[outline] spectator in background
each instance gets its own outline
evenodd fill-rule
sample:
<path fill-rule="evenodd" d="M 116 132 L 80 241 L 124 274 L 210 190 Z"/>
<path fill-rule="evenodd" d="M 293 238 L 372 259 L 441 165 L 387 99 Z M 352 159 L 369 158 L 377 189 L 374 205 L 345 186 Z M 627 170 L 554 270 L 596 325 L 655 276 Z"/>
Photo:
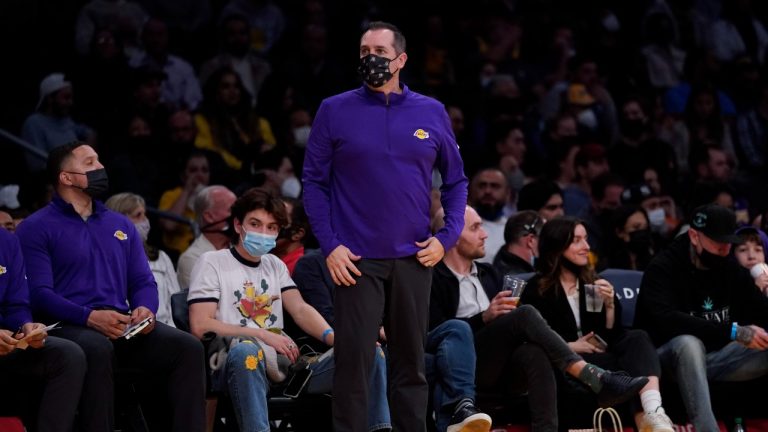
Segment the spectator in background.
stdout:
<path fill-rule="evenodd" d="M 210 183 L 209 161 L 205 154 L 199 151 L 192 151 L 186 158 L 179 176 L 181 185 L 164 192 L 160 198 L 158 209 L 169 212 L 191 222 L 195 219 L 195 215 L 193 206 L 196 194 Z M 162 218 L 160 224 L 163 229 L 163 243 L 166 248 L 172 250 L 177 256 L 185 251 L 194 239 L 193 231 L 188 224 L 179 221 L 166 218 Z"/>
<path fill-rule="evenodd" d="M 2 228 L 9 232 L 14 233 L 16 226 L 12 216 L 7 211 L 0 210 L 0 228 Z"/>
<path fill-rule="evenodd" d="M 63 322 L 56 335 L 76 342 L 85 351 L 87 368 L 79 412 L 84 430 L 90 432 L 114 430 L 114 403 L 113 372 L 117 366 L 128 366 L 163 376 L 162 380 L 144 382 L 149 386 L 143 394 L 166 394 L 171 407 L 158 410 L 158 429 L 180 432 L 202 432 L 204 428 L 204 373 L 202 345 L 191 335 L 154 321 L 131 341 L 120 337 L 128 327 L 148 318 L 154 320 L 158 299 L 156 283 L 148 265 L 141 238 L 133 224 L 125 217 L 109 210 L 93 197 L 108 191 L 108 179 L 96 152 L 88 145 L 74 143 L 54 149 L 48 158 L 49 178 L 55 183 L 56 194 L 52 202 L 26 219 L 17 230 L 28 271 L 32 307 L 48 322 Z"/>
<path fill-rule="evenodd" d="M 654 12 L 645 18 L 647 43 L 640 51 L 645 70 L 644 77 L 653 89 L 664 90 L 675 86 L 682 82 L 686 57 L 686 52 L 678 47 L 675 42 L 675 31 L 673 17 L 666 13 L 660 12 Z"/>
<path fill-rule="evenodd" d="M 694 86 L 688 99 L 684 116 L 684 121 L 688 134 L 682 148 L 674 150 L 681 153 L 693 152 L 698 143 L 708 143 L 723 150 L 733 164 L 737 159 L 732 141 L 730 128 L 723 116 L 719 98 L 714 87 L 707 85 Z"/>
<path fill-rule="evenodd" d="M 192 66 L 186 61 L 168 52 L 169 45 L 167 25 L 161 20 L 151 17 L 144 26 L 141 36 L 145 53 L 130 58 L 130 63 L 133 68 L 146 67 L 164 71 L 166 77 L 161 86 L 161 100 L 173 108 L 195 110 L 202 99 L 200 86 Z"/>
<path fill-rule="evenodd" d="M 193 201 L 193 208 L 201 233 L 181 255 L 178 261 L 178 279 L 181 289 L 188 289 L 192 271 L 199 257 L 206 252 L 224 249 L 230 246 L 232 235 L 230 216 L 230 210 L 236 199 L 236 195 L 226 187 L 219 185 L 212 185 L 201 189 L 196 195 Z"/>
<path fill-rule="evenodd" d="M 606 152 L 602 145 L 594 143 L 589 143 L 581 147 L 574 159 L 574 164 L 576 175 L 574 181 L 563 189 L 564 209 L 566 215 L 585 217 L 588 213 L 592 204 L 592 195 L 591 184 L 598 177 L 610 171 L 610 167 L 606 157 Z"/>
<path fill-rule="evenodd" d="M 236 189 L 239 190 L 245 190 L 251 187 L 257 187 L 268 190 L 276 196 L 282 196 L 295 199 L 301 197 L 302 187 L 302 183 L 296 176 L 294 169 L 293 163 L 286 153 L 281 149 L 274 149 L 262 154 L 247 170 L 251 174 L 250 179 Z"/>
<path fill-rule="evenodd" d="M 541 179 L 533 181 L 524 186 L 521 190 L 518 197 L 517 206 L 517 211 L 530 210 L 536 211 L 545 222 L 564 215 L 563 202 L 563 193 L 559 186 L 553 181 Z"/>
<path fill-rule="evenodd" d="M 499 274 L 510 274 L 533 273 L 535 261 L 539 254 L 538 249 L 538 236 L 544 221 L 535 210 L 523 210 L 510 217 L 507 221 L 504 230 L 504 245 L 497 253 L 493 261 L 493 266 Z"/>
<path fill-rule="evenodd" d="M 721 19 L 714 23 L 709 34 L 708 45 L 717 60 L 725 63 L 733 61 L 740 55 L 747 55 L 761 65 L 766 61 L 766 51 L 768 47 L 768 32 L 760 21 L 755 17 L 751 0 L 734 0 L 723 2 Z"/>
<path fill-rule="evenodd" d="M 276 6 L 272 0 L 230 0 L 228 4 L 224 7 L 220 15 L 222 21 L 232 15 L 239 15 L 247 18 L 250 25 L 250 44 L 253 50 L 261 55 L 266 56 L 281 38 L 285 27 L 285 19 L 280 7 Z"/>
<path fill-rule="evenodd" d="M 608 268 L 626 269 L 643 271 L 646 267 L 655 253 L 652 235 L 650 229 L 650 225 L 646 211 L 638 205 L 625 205 L 618 208 L 613 214 L 609 233 L 608 248 L 611 252 L 605 256 Z"/>
<path fill-rule="evenodd" d="M 740 265 L 750 271 L 756 286 L 764 295 L 768 295 L 768 271 L 762 267 L 766 262 L 766 251 L 768 251 L 768 235 L 761 230 L 751 226 L 747 226 L 738 229 L 736 233 L 739 237 L 739 241 L 732 249 L 732 254 Z M 751 270 L 757 266 L 761 266 L 756 270 Z"/>
<path fill-rule="evenodd" d="M 238 74 L 245 89 L 251 97 L 251 106 L 256 107 L 261 88 L 266 78 L 272 71 L 271 65 L 253 49 L 250 39 L 251 31 L 248 19 L 241 15 L 233 14 L 224 18 L 220 25 L 220 52 L 202 65 L 200 72 L 200 82 L 205 83 L 215 72 L 223 67 L 229 67 Z"/>
<path fill-rule="evenodd" d="M 156 316 L 157 320 L 171 327 L 175 327 L 171 307 L 171 296 L 180 290 L 175 269 L 168 255 L 163 251 L 147 243 L 150 229 L 150 222 L 146 215 L 146 206 L 144 200 L 141 196 L 131 193 L 120 193 L 110 197 L 105 203 L 106 207 L 127 217 L 134 225 L 143 242 L 144 250 L 157 286 L 158 297 L 159 301 Z"/>
<path fill-rule="evenodd" d="M 26 426 L 31 430 L 42 432 L 68 432 L 72 430 L 86 370 L 85 356 L 79 346 L 68 340 L 46 335 L 45 324 L 33 322 L 30 306 L 30 296 L 21 248 L 18 239 L 13 235 L 0 229 L 0 314 L 0 370 L 4 375 L 4 391 L 0 393 L 2 415 L 21 415 Z M 40 399 L 29 400 L 28 393 L 37 394 L 40 389 Z M 29 338 L 22 343 L 29 345 L 22 348 L 20 339 Z"/>
<path fill-rule="evenodd" d="M 470 183 L 470 189 L 468 202 L 478 213 L 482 219 L 483 227 L 489 234 L 487 242 L 489 252 L 480 262 L 492 262 L 496 254 L 504 244 L 504 229 L 507 219 L 504 213 L 505 206 L 509 203 L 511 192 L 506 178 L 503 172 L 496 168 L 486 168 L 475 174 Z"/>
<path fill-rule="evenodd" d="M 732 172 L 727 153 L 722 149 L 713 145 L 698 145 L 691 149 L 689 160 L 689 164 L 693 177 L 695 181 L 706 181 L 727 182 L 732 179 Z"/>
<path fill-rule="evenodd" d="M 270 252 L 279 257 L 286 265 L 292 277 L 297 263 L 305 253 L 305 247 L 309 240 L 309 247 L 317 248 L 316 241 L 312 235 L 308 219 L 302 201 L 294 198 L 287 198 L 283 197 L 283 201 L 286 207 L 288 219 L 288 225 L 281 228 L 276 241 L 276 247 Z"/>
<path fill-rule="evenodd" d="M 754 172 L 758 172 L 765 167 L 768 160 L 768 76 L 761 80 L 759 88 L 758 101 L 755 107 L 739 115 L 736 122 L 736 132 L 735 136 L 738 153 L 741 157 L 740 161 L 740 165 Z"/>
<path fill-rule="evenodd" d="M 213 151 L 219 153 L 231 170 L 240 171 L 244 165 L 248 167 L 261 153 L 274 147 L 276 142 L 269 123 L 252 109 L 250 97 L 242 83 L 239 75 L 229 67 L 223 67 L 212 74 L 204 86 L 204 101 L 199 114 L 194 115 L 198 131 L 195 141 L 196 147 Z"/>
<path fill-rule="evenodd" d="M 527 148 L 522 128 L 520 124 L 507 122 L 495 125 L 493 129 L 493 142 L 495 150 L 495 154 L 492 160 L 498 160 L 498 166 L 506 178 L 509 186 L 516 193 L 522 188 L 526 181 L 526 177 L 523 171 L 523 167 L 525 163 L 525 157 Z"/>
<path fill-rule="evenodd" d="M 142 28 L 149 17 L 140 4 L 135 2 L 108 0 L 92 0 L 84 5 L 78 14 L 75 30 L 75 47 L 80 55 L 88 55 L 94 35 L 99 29 L 108 28 L 115 28 L 117 38 L 123 41 L 125 53 L 128 57 L 140 50 L 139 36 Z"/>
<path fill-rule="evenodd" d="M 36 106 L 36 112 L 27 117 L 22 128 L 22 138 L 36 148 L 46 153 L 59 146 L 76 141 L 86 141 L 92 144 L 95 140 L 95 135 L 89 128 L 74 121 L 71 116 L 73 104 L 73 89 L 71 84 L 62 73 L 54 73 L 45 77 L 41 82 L 39 88 L 39 100 Z M 33 172 L 42 172 L 45 168 L 44 160 L 32 155 L 27 155 L 27 165 L 29 170 Z"/>

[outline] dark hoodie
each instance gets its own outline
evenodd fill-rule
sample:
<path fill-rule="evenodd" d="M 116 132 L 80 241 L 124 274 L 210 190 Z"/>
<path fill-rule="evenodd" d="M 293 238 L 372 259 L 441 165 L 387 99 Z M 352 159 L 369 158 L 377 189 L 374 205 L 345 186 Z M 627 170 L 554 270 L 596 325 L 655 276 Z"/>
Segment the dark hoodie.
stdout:
<path fill-rule="evenodd" d="M 696 268 L 692 262 L 690 241 L 688 235 L 681 235 L 666 249 L 661 252 L 651 261 L 644 274 L 638 298 L 634 325 L 647 331 L 657 346 L 662 345 L 674 337 L 687 334 L 698 337 L 705 345 L 707 352 L 717 351 L 731 341 L 732 322 L 742 325 L 754 324 L 765 328 L 768 323 L 768 299 L 756 290 L 748 271 L 729 259 L 721 270 L 705 270 Z"/>

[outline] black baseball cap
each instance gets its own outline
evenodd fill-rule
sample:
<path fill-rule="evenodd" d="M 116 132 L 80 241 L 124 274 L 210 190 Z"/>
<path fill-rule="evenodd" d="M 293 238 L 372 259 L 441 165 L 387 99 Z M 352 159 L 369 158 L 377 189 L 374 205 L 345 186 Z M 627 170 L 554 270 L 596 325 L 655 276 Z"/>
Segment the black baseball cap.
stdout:
<path fill-rule="evenodd" d="M 725 207 L 714 204 L 708 204 L 696 208 L 691 216 L 690 227 L 717 242 L 737 244 L 740 242 L 740 238 L 736 233 L 737 228 L 736 217 L 733 211 Z"/>

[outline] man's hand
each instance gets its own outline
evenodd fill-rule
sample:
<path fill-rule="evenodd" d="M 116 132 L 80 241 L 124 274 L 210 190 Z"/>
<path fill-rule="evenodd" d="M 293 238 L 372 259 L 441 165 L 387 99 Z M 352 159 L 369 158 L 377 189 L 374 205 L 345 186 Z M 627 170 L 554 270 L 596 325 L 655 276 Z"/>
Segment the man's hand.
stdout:
<path fill-rule="evenodd" d="M 291 363 L 295 363 L 298 358 L 299 358 L 300 354 L 299 350 L 293 340 L 288 337 L 274 333 L 265 329 L 259 337 L 261 340 L 275 349 L 277 353 L 285 355 L 290 359 Z"/>
<path fill-rule="evenodd" d="M 151 323 L 142 330 L 139 334 L 148 334 L 154 329 L 156 320 L 154 315 L 147 307 L 141 306 L 132 311 L 130 324 L 134 325 L 140 322 L 146 318 L 151 316 L 152 320 Z"/>
<path fill-rule="evenodd" d="M 111 310 L 95 310 L 90 313 L 87 322 L 87 326 L 93 328 L 113 340 L 119 338 L 123 333 L 128 325 L 131 321 L 131 317 L 121 313 Z"/>
<path fill-rule="evenodd" d="M 737 333 L 737 340 L 748 348 L 762 351 L 768 348 L 768 333 L 760 327 L 755 325 L 750 325 L 746 326 L 739 326 Z M 751 335 L 748 339 L 747 335 Z"/>
<path fill-rule="evenodd" d="M 14 338 L 14 336 L 12 332 L 8 330 L 0 329 L 0 356 L 6 355 L 15 349 L 15 345 L 17 344 L 18 340 Z"/>
<path fill-rule="evenodd" d="M 345 245 L 338 245 L 325 260 L 334 283 L 337 285 L 351 286 L 357 283 L 350 273 L 350 271 L 357 276 L 362 276 L 362 274 L 358 269 L 353 262 L 361 259 L 361 257 L 352 253 Z"/>
<path fill-rule="evenodd" d="M 426 267 L 433 267 L 441 261 L 445 252 L 444 247 L 438 239 L 434 237 L 432 237 L 422 242 L 418 242 L 414 243 L 419 247 L 422 248 L 416 255 L 420 263 Z"/>
<path fill-rule="evenodd" d="M 491 301 L 489 307 L 482 314 L 483 323 L 488 323 L 500 316 L 508 313 L 517 308 L 517 305 L 512 302 L 510 298 L 511 290 L 505 290 L 499 292 Z"/>
<path fill-rule="evenodd" d="M 44 346 L 45 339 L 47 336 L 47 332 L 38 330 L 39 329 L 43 329 L 47 326 L 41 323 L 25 323 L 22 328 L 23 335 L 21 335 L 21 338 L 25 337 L 31 334 L 36 331 L 40 331 L 40 333 L 35 335 L 31 337 L 26 341 L 30 347 L 35 348 L 40 348 Z"/>
<path fill-rule="evenodd" d="M 754 280 L 754 281 L 756 285 L 761 291 L 764 295 L 768 295 L 768 274 L 764 273 L 763 273 Z"/>

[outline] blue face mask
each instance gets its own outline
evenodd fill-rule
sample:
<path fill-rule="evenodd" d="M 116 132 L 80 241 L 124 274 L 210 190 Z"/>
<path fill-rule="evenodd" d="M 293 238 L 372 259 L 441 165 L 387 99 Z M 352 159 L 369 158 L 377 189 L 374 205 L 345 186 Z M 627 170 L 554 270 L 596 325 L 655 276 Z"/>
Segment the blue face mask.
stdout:
<path fill-rule="evenodd" d="M 260 257 L 266 254 L 276 246 L 276 235 L 271 235 L 247 231 L 245 231 L 245 236 L 243 239 L 243 246 L 251 257 Z"/>

